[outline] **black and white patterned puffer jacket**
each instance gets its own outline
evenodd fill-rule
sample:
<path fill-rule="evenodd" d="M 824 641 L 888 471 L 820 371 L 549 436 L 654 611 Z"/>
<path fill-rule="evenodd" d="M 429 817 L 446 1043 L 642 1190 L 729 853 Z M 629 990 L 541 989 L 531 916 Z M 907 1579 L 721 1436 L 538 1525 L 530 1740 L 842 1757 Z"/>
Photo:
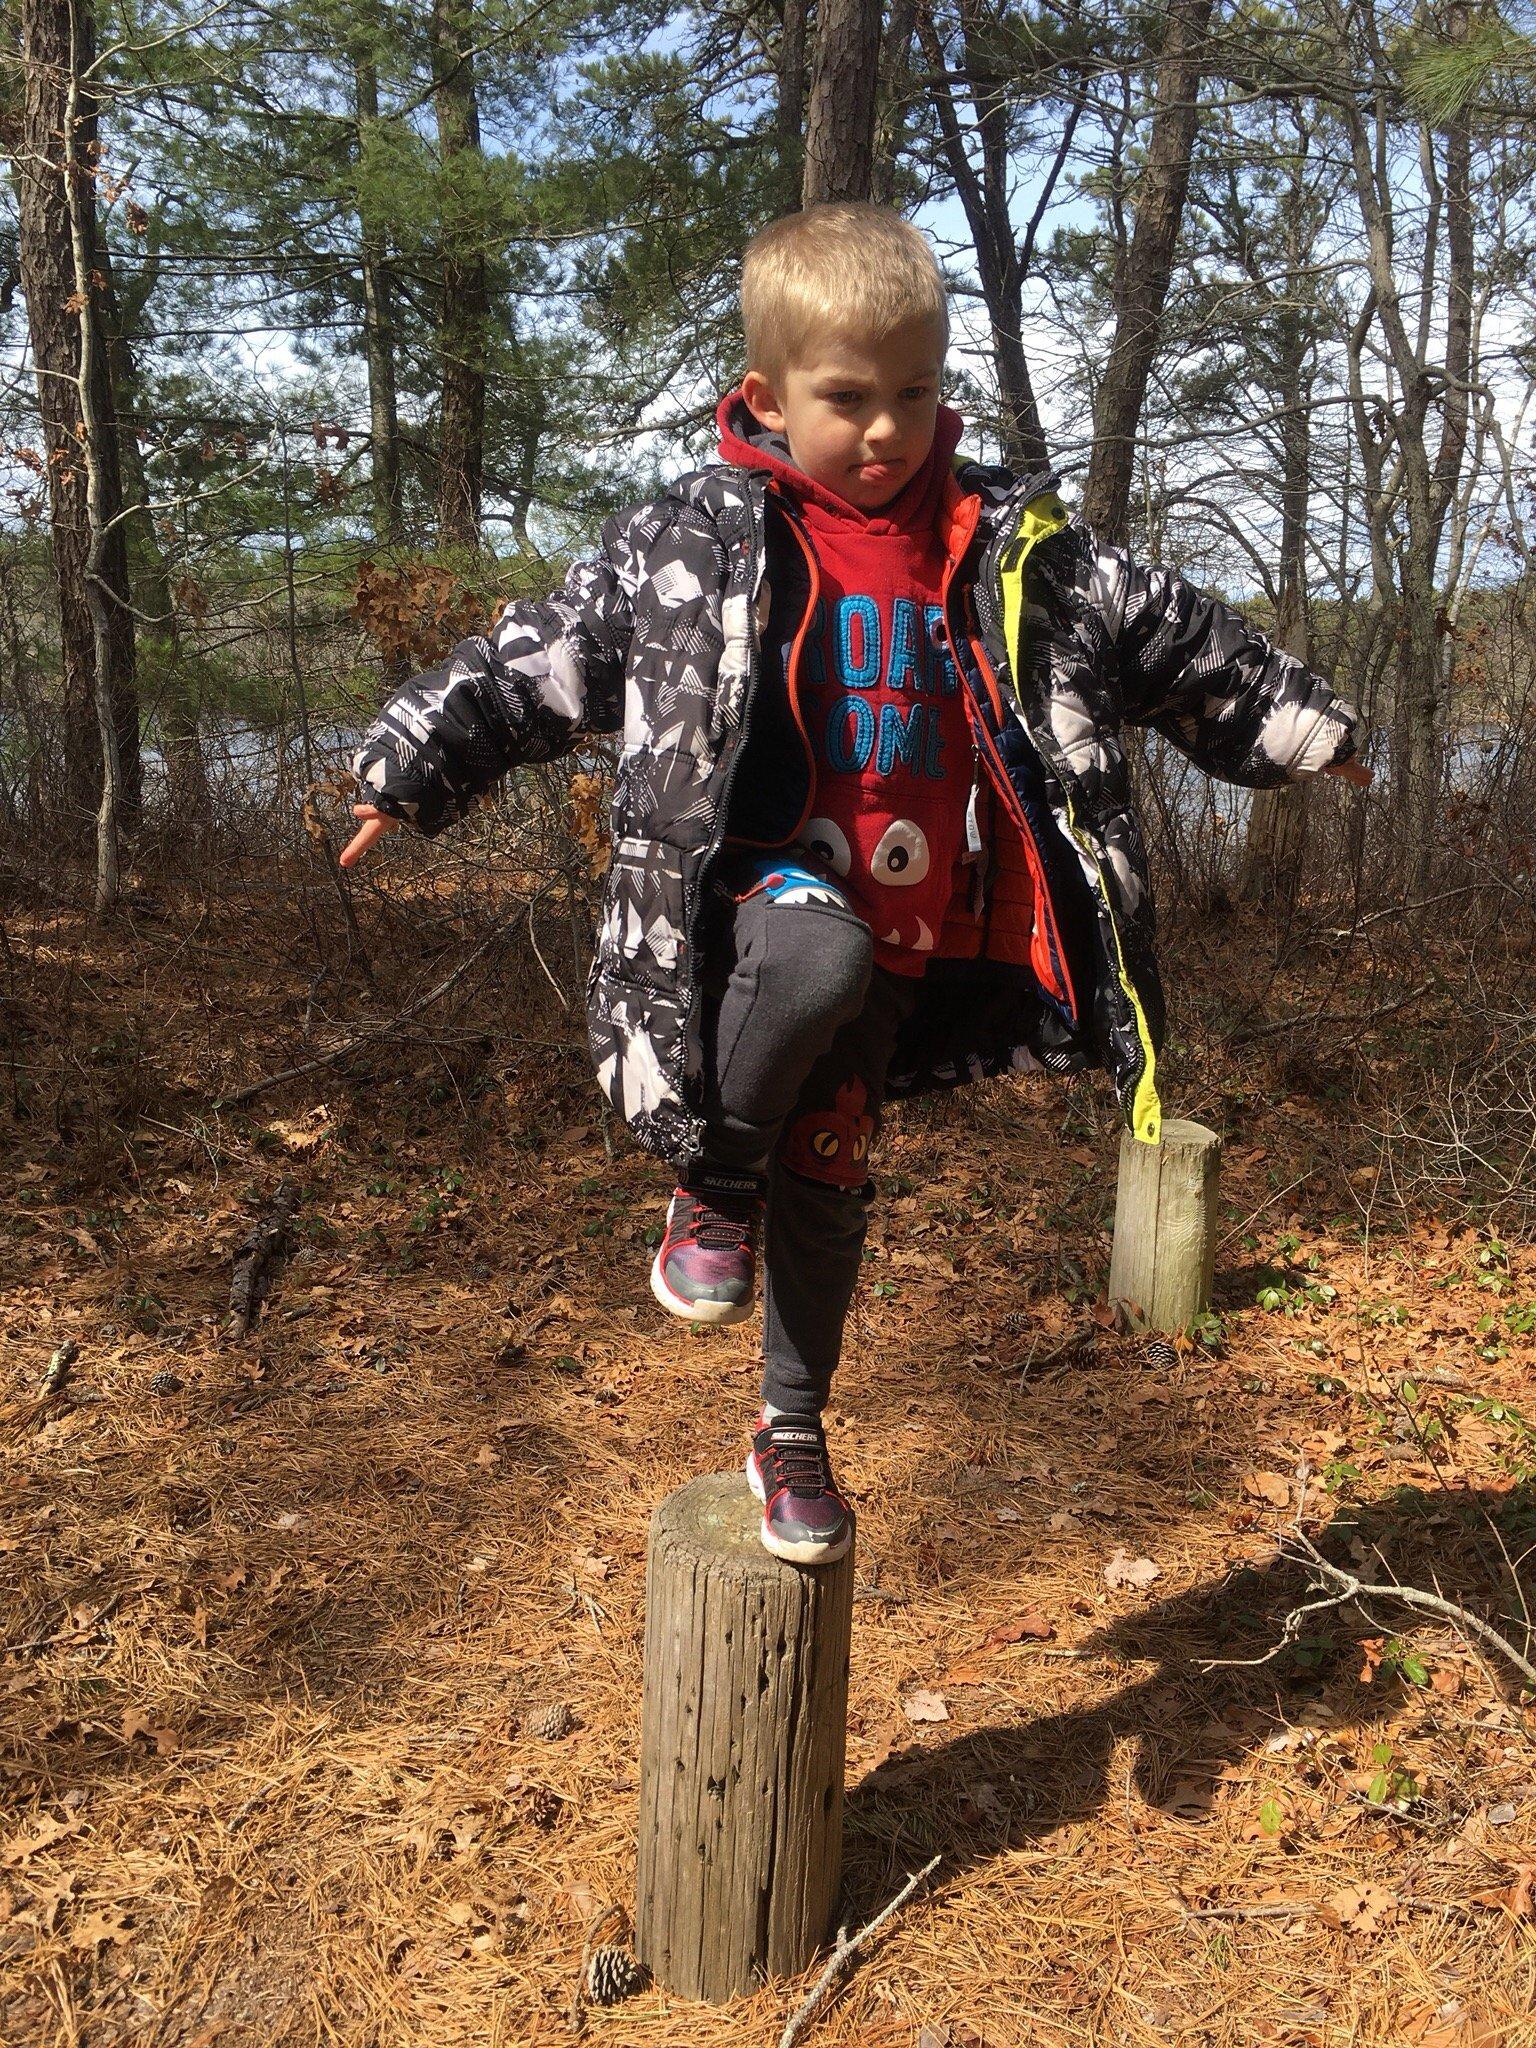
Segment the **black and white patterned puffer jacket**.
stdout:
<path fill-rule="evenodd" d="M 892 1067 L 892 1095 L 1014 1071 L 1107 1068 L 1134 1134 L 1155 1143 L 1161 1127 L 1154 1069 L 1164 1021 L 1146 855 L 1133 811 L 1122 733 L 1130 725 L 1153 727 L 1210 774 L 1255 788 L 1305 778 L 1354 755 L 1357 714 L 1328 684 L 1171 570 L 1144 565 L 1066 516 L 1051 472 L 1021 478 L 956 457 L 948 513 L 973 529 L 947 586 L 946 616 L 980 761 L 1024 838 L 1037 884 L 1036 968 L 988 960 L 931 960 Z M 573 565 L 559 594 L 509 605 L 488 637 L 470 638 L 386 702 L 355 760 L 364 800 L 433 836 L 515 765 L 551 760 L 601 735 L 620 734 L 606 903 L 588 986 L 588 1034 L 600 1084 L 643 1146 L 686 1171 L 701 1147 L 700 955 L 711 942 L 711 870 L 741 796 L 760 815 L 766 786 L 790 778 L 784 814 L 803 825 L 809 794 L 805 759 L 770 749 L 768 735 L 784 733 L 779 625 L 807 596 L 802 552 L 764 471 L 714 464 L 683 476 L 657 498 L 606 520 L 596 557 Z"/>

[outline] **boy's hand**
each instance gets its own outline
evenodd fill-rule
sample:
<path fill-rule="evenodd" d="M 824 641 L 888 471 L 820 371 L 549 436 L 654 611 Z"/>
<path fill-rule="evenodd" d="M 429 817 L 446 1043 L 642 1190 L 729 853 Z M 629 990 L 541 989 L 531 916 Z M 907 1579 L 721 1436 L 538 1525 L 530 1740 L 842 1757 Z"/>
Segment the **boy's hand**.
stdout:
<path fill-rule="evenodd" d="M 364 823 L 339 856 L 339 866 L 346 868 L 356 864 L 378 839 L 399 828 L 400 821 L 366 804 L 353 805 L 353 815 Z"/>
<path fill-rule="evenodd" d="M 1368 787 L 1373 778 L 1373 770 L 1358 758 L 1351 759 L 1331 764 L 1322 772 L 1337 776 L 1362 789 Z"/>

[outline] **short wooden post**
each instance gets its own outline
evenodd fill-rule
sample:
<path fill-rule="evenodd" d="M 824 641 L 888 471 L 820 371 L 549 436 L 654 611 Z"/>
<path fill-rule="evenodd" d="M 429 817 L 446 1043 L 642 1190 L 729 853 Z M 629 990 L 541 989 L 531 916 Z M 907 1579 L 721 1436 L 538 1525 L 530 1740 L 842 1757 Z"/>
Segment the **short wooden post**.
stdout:
<path fill-rule="evenodd" d="M 765 1552 L 757 1535 L 761 1512 L 741 1475 L 712 1475 L 691 1481 L 663 1501 L 653 1516 L 648 1564 L 641 1749 L 640 1826 L 635 1922 L 637 1955 L 664 1989 L 714 2003 L 755 1990 L 764 1978 L 800 1972 L 832 1933 L 841 1884 L 841 1829 L 854 1552 L 832 1565 L 797 1568 Z"/>
<path fill-rule="evenodd" d="M 1220 1141 L 1216 1133 L 1192 1121 L 1172 1119 L 1163 1122 L 1161 1144 L 1149 1145 L 1122 1133 L 1113 1247 L 1108 1291 L 1111 1304 L 1126 1308 L 1138 1326 L 1163 1332 L 1180 1332 L 1207 1310 L 1210 1301 L 1217 1233 Z"/>

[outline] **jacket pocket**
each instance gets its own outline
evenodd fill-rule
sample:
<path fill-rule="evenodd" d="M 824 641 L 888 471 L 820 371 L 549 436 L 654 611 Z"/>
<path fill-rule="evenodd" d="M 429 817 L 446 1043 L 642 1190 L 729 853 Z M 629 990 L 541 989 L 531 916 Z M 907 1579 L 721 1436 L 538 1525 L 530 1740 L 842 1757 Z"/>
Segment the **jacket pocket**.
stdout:
<path fill-rule="evenodd" d="M 671 992 L 676 986 L 679 958 L 685 939 L 685 906 L 681 856 L 676 849 L 662 841 L 622 837 L 615 842 L 597 948 L 597 966 L 605 975 L 656 992 Z"/>

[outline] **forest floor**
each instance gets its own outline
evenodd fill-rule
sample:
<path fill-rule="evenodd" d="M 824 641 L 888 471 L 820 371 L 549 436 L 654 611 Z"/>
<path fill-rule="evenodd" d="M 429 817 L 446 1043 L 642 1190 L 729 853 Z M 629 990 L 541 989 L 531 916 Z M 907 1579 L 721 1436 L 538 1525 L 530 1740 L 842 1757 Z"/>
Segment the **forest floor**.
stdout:
<path fill-rule="evenodd" d="M 168 885 L 105 934 L 57 911 L 9 917 L 0 1121 L 9 1189 L 0 1226 L 0 1799 L 0 2038 L 17 2048 L 556 2047 L 591 1922 L 633 1892 L 644 1543 L 655 1503 L 694 1473 L 738 1465 L 755 1393 L 754 1329 L 696 1334 L 654 1309 L 645 1270 L 668 1188 L 619 1132 L 610 1164 L 577 1024 L 493 947 L 442 1003 L 343 1062 L 221 1111 L 217 1100 L 324 1049 L 396 1000 L 350 981 L 343 1007 L 281 891 L 217 897 Z M 1425 2048 L 1529 2048 L 1536 2040 L 1536 1722 L 1508 1668 L 1393 1604 L 1314 1615 L 1279 1656 L 1268 1652 L 1306 1589 L 1276 1547 L 1298 1510 L 1344 1560 L 1469 1604 L 1526 1643 L 1511 1566 L 1536 1544 L 1536 1248 L 1402 1182 L 1387 1111 L 1433 1071 L 1434 1020 L 1350 979 L 1320 1000 L 1364 1021 L 1236 1041 L 1235 1015 L 1278 1019 L 1317 1007 L 1317 961 L 1258 976 L 1254 930 L 1232 920 L 1181 940 L 1175 982 L 1209 991 L 1168 1054 L 1168 1102 L 1226 1137 L 1216 1321 L 1165 1370 L 1104 1321 L 1117 1120 L 1105 1086 L 1000 1082 L 895 1112 L 877 1160 L 882 1190 L 831 1434 L 860 1518 L 846 1809 L 847 1918 L 860 1925 L 931 1855 L 943 1860 L 805 2038 L 845 2048 L 1414 2044 Z M 593 2048 L 774 2044 L 811 1975 L 715 2010 L 646 1990 L 584 2019 Z M 299 1196 L 295 1244 L 247 1341 L 224 1335 L 233 1251 L 289 1175 Z M 447 922 L 408 964 L 424 990 L 467 950 Z M 554 1702 L 574 1718 L 553 1742 L 526 1724 Z M 79 1351 L 57 1392 L 42 1381 L 66 1339 Z"/>

